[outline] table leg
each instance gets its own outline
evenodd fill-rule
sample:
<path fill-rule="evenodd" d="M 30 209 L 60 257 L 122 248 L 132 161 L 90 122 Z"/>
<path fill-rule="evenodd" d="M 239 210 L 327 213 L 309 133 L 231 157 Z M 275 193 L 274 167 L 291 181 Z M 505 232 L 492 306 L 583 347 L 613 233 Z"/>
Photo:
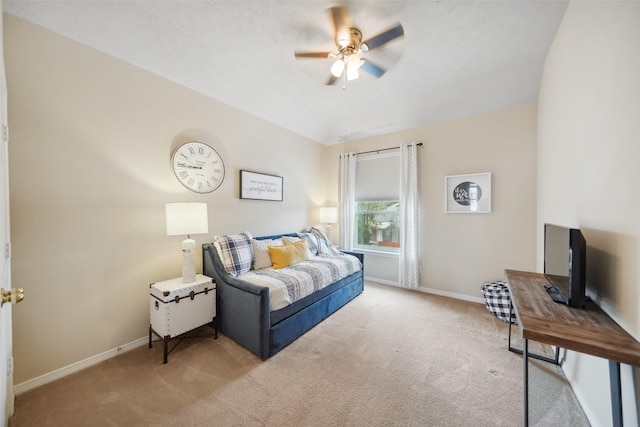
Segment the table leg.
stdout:
<path fill-rule="evenodd" d="M 509 351 L 513 351 L 513 349 L 511 345 L 512 325 L 511 321 L 509 321 L 509 325 L 508 344 L 508 349 Z M 514 311 L 512 303 L 510 299 L 509 306 L 509 312 L 510 320 L 513 313 Z"/>
<path fill-rule="evenodd" d="M 528 339 L 523 339 L 523 353 L 524 375 L 524 426 L 528 427 L 529 423 L 528 385 Z"/>
<path fill-rule="evenodd" d="M 621 394 L 621 386 L 620 363 L 610 360 L 609 363 L 610 387 L 611 393 L 611 399 L 613 422 L 614 427 L 623 427 L 623 418 Z"/>

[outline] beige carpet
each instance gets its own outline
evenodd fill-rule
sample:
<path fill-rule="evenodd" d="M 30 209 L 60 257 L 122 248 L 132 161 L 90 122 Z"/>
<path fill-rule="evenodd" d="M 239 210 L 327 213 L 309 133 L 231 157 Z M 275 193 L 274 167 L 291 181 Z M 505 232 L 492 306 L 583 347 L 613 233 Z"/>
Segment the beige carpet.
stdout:
<path fill-rule="evenodd" d="M 523 423 L 523 370 L 521 357 L 507 351 L 507 325 L 494 318 L 482 305 L 367 283 L 363 294 L 272 358 L 263 362 L 225 337 L 184 340 L 170 356 L 168 365 L 162 365 L 162 350 L 159 342 L 151 350 L 143 347 L 18 396 L 15 415 L 10 422 L 11 427 L 32 426 L 518 426 Z M 531 404 L 531 426 L 589 426 L 588 422 L 559 368 L 542 362 L 532 362 L 530 370 Z M 199 332 L 210 332 L 207 326 Z"/>

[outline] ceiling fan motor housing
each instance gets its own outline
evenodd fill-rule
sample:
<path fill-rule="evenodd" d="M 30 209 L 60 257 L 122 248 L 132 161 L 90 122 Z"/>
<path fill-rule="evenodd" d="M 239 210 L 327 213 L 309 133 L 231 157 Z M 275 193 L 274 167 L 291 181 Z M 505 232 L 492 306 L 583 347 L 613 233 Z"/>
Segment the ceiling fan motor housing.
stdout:
<path fill-rule="evenodd" d="M 347 55 L 351 55 L 360 51 L 362 46 L 366 52 L 366 44 L 362 45 L 362 32 L 358 29 L 352 27 L 348 29 L 349 32 L 347 37 L 339 35 L 336 40 L 336 45 L 341 53 L 346 56 Z"/>

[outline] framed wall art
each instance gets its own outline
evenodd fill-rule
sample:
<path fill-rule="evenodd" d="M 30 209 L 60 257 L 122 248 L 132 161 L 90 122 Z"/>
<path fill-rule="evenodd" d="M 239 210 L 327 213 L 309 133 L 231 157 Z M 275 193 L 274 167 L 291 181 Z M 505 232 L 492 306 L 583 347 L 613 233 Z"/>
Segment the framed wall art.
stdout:
<path fill-rule="evenodd" d="M 260 173 L 244 170 L 240 170 L 240 199 L 278 201 L 283 201 L 283 177 Z"/>
<path fill-rule="evenodd" d="M 474 174 L 454 175 L 445 177 L 445 213 L 491 213 L 491 173 L 478 173 Z"/>

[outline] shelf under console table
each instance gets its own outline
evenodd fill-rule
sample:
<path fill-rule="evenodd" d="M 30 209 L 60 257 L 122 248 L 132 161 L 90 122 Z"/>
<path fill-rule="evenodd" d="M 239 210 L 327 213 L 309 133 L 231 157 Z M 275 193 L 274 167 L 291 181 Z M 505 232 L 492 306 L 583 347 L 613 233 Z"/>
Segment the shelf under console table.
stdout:
<path fill-rule="evenodd" d="M 574 308 L 552 301 L 544 286 L 550 284 L 543 274 L 523 271 L 505 270 L 512 306 L 516 316 L 523 341 L 522 347 L 524 370 L 524 425 L 528 427 L 528 340 L 534 341 L 603 358 L 609 360 L 609 367 L 613 424 L 616 427 L 622 426 L 622 407 L 620 373 L 620 363 L 640 367 L 640 343 L 624 330 L 594 303 L 589 301 L 584 308 Z"/>

